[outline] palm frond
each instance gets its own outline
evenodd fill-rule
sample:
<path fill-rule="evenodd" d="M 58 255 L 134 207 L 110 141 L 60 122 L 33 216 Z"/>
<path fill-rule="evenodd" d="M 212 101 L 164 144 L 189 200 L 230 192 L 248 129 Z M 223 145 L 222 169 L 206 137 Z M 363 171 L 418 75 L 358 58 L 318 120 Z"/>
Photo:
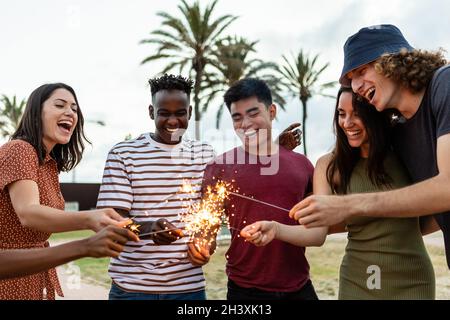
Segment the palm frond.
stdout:
<path fill-rule="evenodd" d="M 146 58 L 142 61 L 141 60 L 141 64 L 144 64 L 154 60 L 157 60 L 163 58 L 169 58 L 173 57 L 173 55 L 167 54 L 155 54 L 157 55 L 153 55 Z"/>

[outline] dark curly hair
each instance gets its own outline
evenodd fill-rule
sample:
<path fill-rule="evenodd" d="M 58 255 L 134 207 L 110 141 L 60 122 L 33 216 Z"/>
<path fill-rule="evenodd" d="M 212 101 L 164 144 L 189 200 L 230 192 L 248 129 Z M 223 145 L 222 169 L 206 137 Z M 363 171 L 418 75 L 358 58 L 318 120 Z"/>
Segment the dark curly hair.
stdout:
<path fill-rule="evenodd" d="M 404 50 L 398 53 L 382 55 L 374 64 L 375 70 L 386 77 L 401 83 L 401 85 L 415 93 L 420 91 L 426 87 L 430 81 L 436 69 L 447 64 L 446 58 L 445 60 L 442 48 L 436 51 L 414 50 L 410 52 Z"/>
<path fill-rule="evenodd" d="M 172 74 L 165 74 L 162 76 L 157 78 L 153 78 L 148 80 L 149 86 L 150 84 L 152 99 L 158 91 L 165 90 L 177 90 L 184 91 L 189 97 L 193 86 L 193 81 L 188 78 L 183 77 L 180 75 L 176 76 Z"/>

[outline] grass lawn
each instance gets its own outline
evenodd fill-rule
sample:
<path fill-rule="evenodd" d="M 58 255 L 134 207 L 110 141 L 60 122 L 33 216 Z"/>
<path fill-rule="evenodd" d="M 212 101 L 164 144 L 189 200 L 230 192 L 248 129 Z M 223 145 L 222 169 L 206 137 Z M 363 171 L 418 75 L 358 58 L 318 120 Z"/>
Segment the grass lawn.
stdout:
<path fill-rule="evenodd" d="M 84 230 L 80 231 L 76 231 L 68 232 L 56 233 L 52 234 L 52 235 L 49 240 L 51 242 L 57 242 L 64 241 L 64 242 L 68 241 L 73 240 L 90 237 L 91 236 L 95 234 L 95 232 L 90 230 Z"/>
<path fill-rule="evenodd" d="M 346 243 L 346 239 L 328 239 L 323 247 L 317 248 L 307 248 L 307 257 L 311 267 L 311 277 L 316 290 L 320 299 L 337 299 L 339 265 L 343 256 Z M 225 253 L 229 245 L 225 242 L 219 245 L 215 254 L 207 265 L 203 267 L 206 279 L 206 290 L 208 299 L 225 299 L 227 278 L 225 274 Z M 450 299 L 450 272 L 447 267 L 445 256 L 444 247 L 433 245 L 427 245 L 428 252 L 432 260 L 436 276 L 436 295 L 437 299 Z M 109 258 L 99 259 L 85 258 L 75 262 L 81 269 L 83 280 L 108 287 L 110 286 L 110 279 L 107 273 Z M 75 236 L 72 232 L 69 236 Z"/>

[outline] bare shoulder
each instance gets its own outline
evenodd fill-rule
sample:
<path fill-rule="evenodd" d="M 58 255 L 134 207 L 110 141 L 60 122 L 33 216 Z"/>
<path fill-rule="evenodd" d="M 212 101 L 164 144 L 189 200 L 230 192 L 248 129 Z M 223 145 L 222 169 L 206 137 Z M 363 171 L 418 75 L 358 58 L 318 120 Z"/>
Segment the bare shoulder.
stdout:
<path fill-rule="evenodd" d="M 333 156 L 334 155 L 330 152 L 322 156 L 317 160 L 316 165 L 316 169 L 321 168 L 323 169 L 328 167 L 328 166 L 332 160 Z"/>
<path fill-rule="evenodd" d="M 315 171 L 317 180 L 327 180 L 327 184 L 328 182 L 328 177 L 329 173 L 328 171 L 330 163 L 333 161 L 333 153 L 331 152 L 320 157 L 317 161 Z M 340 180 L 340 176 L 338 171 L 334 167 L 333 169 L 332 178 L 333 184 L 334 184 L 338 185 Z"/>

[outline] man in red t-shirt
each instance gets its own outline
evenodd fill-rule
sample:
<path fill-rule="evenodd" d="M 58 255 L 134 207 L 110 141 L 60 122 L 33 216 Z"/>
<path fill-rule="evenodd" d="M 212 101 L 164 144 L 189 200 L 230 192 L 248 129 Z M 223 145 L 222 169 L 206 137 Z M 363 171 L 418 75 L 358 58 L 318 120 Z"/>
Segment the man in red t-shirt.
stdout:
<path fill-rule="evenodd" d="M 271 92 L 264 81 L 248 78 L 240 81 L 228 89 L 224 97 L 232 118 L 234 129 L 243 142 L 243 146 L 235 148 L 221 155 L 206 167 L 202 187 L 213 185 L 219 180 L 231 182 L 234 188 L 239 190 L 239 194 L 269 203 L 279 207 L 269 206 L 234 195 L 231 195 L 225 207 L 231 229 L 232 237 L 230 247 L 226 254 L 227 259 L 226 272 L 229 280 L 227 299 L 232 300 L 259 299 L 318 299 L 309 277 L 309 265 L 306 259 L 304 247 L 275 239 L 265 246 L 259 247 L 245 241 L 239 232 L 246 226 L 260 220 L 271 220 L 286 225 L 298 226 L 295 220 L 289 218 L 288 212 L 290 208 L 312 191 L 313 166 L 306 157 L 277 145 L 272 140 L 272 121 L 276 115 L 276 107 L 272 102 Z M 319 244 L 305 243 L 305 245 L 321 245 L 323 241 Z"/>

